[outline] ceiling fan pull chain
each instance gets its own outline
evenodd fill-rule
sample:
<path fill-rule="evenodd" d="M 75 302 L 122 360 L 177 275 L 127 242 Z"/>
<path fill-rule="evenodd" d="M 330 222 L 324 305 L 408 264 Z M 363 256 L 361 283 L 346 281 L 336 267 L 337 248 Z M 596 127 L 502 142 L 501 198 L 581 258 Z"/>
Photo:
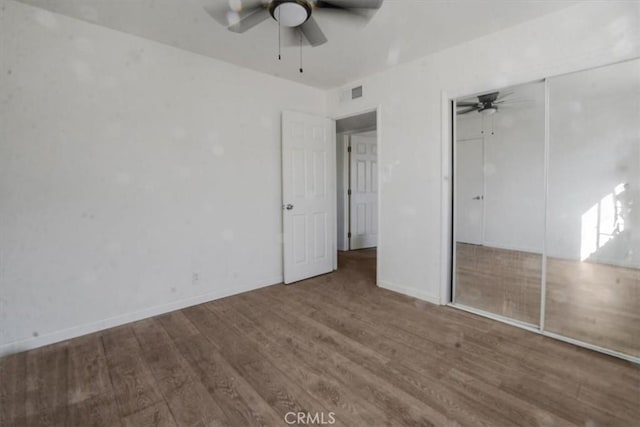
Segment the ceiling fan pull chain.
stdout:
<path fill-rule="evenodd" d="M 278 19 L 278 60 L 281 60 L 281 25 Z"/>
<path fill-rule="evenodd" d="M 302 32 L 300 29 L 299 33 L 300 41 L 300 65 L 299 72 L 302 73 L 303 73 L 302 60 L 302 42 L 303 44 L 302 37 Z"/>

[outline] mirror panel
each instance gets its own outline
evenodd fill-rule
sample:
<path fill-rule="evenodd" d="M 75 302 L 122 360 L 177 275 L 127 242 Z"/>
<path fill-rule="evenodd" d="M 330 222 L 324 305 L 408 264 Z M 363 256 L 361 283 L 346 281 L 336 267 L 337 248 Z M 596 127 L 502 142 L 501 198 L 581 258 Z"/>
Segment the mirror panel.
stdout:
<path fill-rule="evenodd" d="M 455 222 L 455 238 L 456 250 L 454 298 L 455 304 L 491 313 L 533 326 L 538 326 L 540 315 L 542 258 L 544 231 L 544 140 L 545 134 L 544 83 L 537 82 L 457 100 L 456 141 L 454 150 Z"/>
<path fill-rule="evenodd" d="M 547 257 L 545 330 L 632 356 L 640 356 L 640 60 L 621 63 L 549 79 L 549 127 Z"/>

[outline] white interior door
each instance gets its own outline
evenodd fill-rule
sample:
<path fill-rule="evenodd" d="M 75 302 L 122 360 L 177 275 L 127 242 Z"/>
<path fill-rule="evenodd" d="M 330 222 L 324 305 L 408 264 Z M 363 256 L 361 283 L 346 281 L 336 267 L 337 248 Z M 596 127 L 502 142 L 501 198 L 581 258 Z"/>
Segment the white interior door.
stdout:
<path fill-rule="evenodd" d="M 282 117 L 283 228 L 284 260 L 284 283 L 290 283 L 329 272 L 337 268 L 336 233 L 336 162 L 335 121 L 326 118 L 301 113 L 284 111 Z"/>
<path fill-rule="evenodd" d="M 377 178 L 377 135 L 351 135 L 351 160 L 350 175 L 351 189 L 350 230 L 351 234 L 350 249 L 357 249 L 373 247 L 377 247 L 377 203 L 378 199 Z"/>
<path fill-rule="evenodd" d="M 474 139 L 462 140 L 457 141 L 456 156 L 456 241 L 461 242 L 481 245 L 483 241 L 484 179 L 483 165 L 484 161 L 484 148 L 483 137 Z"/>

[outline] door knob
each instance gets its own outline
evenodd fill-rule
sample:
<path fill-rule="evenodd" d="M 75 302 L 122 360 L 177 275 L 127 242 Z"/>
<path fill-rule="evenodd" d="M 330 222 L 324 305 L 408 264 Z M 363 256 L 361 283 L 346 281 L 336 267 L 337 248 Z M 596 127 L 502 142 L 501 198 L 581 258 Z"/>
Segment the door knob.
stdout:
<path fill-rule="evenodd" d="M 291 204 L 285 204 L 287 205 L 283 205 L 283 208 L 287 210 L 291 210 L 293 209 L 293 205 Z"/>

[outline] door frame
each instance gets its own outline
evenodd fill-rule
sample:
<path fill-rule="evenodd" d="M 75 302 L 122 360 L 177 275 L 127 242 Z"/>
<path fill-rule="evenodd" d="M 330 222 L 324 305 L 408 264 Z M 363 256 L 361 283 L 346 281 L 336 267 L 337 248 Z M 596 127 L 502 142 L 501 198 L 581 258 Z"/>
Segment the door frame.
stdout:
<path fill-rule="evenodd" d="M 374 107 L 361 110 L 357 110 L 352 112 L 330 117 L 336 121 L 343 119 L 367 113 L 376 112 L 376 133 L 377 155 L 378 167 L 377 186 L 378 190 L 377 197 L 378 208 L 377 217 L 377 226 L 378 232 L 377 241 L 376 272 L 376 285 L 378 285 L 380 275 L 379 275 L 381 260 L 383 256 L 383 252 L 380 250 L 383 239 L 382 240 L 381 213 L 382 191 L 382 177 L 380 160 L 382 156 L 381 154 L 383 150 L 382 125 L 382 106 L 379 104 Z M 348 179 L 350 179 L 350 173 L 349 171 Z M 350 200 L 348 204 L 350 211 Z M 350 213 L 349 211 L 348 217 L 350 217 Z"/>

